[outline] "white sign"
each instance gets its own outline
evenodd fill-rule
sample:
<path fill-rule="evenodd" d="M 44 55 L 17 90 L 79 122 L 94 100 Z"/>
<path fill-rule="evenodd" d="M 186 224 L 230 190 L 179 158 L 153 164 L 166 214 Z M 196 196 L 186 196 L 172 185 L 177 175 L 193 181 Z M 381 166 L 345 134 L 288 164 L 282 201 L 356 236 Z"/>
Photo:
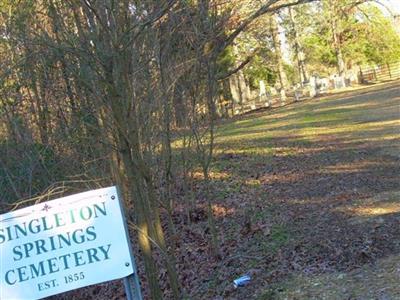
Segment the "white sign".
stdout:
<path fill-rule="evenodd" d="M 110 187 L 78 194 L 43 203 L 1 215 L 0 220 L 0 300 L 33 299 L 39 299 L 74 289 L 94 284 L 125 277 L 133 273 L 133 266 L 118 195 L 115 187 Z"/>

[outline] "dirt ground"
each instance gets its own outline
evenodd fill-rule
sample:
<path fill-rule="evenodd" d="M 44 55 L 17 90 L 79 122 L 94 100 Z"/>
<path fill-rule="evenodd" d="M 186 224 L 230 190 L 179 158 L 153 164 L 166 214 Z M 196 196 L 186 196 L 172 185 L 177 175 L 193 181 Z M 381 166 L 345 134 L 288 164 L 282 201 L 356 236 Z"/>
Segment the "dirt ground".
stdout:
<path fill-rule="evenodd" d="M 220 181 L 220 186 L 215 190 L 224 191 L 226 186 L 231 187 L 233 192 L 223 194 L 221 204 L 232 213 L 232 220 L 237 226 L 232 230 L 230 222 L 222 223 L 223 232 L 231 232 L 231 237 L 236 243 L 235 248 L 227 247 L 227 251 L 233 251 L 227 257 L 236 257 L 223 265 L 233 265 L 223 283 L 231 281 L 236 275 L 250 273 L 253 279 L 250 285 L 234 290 L 227 286 L 218 296 L 226 299 L 400 299 L 400 142 L 400 81 L 390 83 L 313 100 L 270 111 L 259 112 L 221 127 L 219 138 L 219 153 L 216 163 L 215 178 Z M 251 231 L 244 230 L 248 221 L 243 215 L 250 211 L 251 217 Z M 215 295 L 205 293 L 198 298 L 219 298 Z M 224 243 L 230 243 L 229 234 L 224 234 Z"/>

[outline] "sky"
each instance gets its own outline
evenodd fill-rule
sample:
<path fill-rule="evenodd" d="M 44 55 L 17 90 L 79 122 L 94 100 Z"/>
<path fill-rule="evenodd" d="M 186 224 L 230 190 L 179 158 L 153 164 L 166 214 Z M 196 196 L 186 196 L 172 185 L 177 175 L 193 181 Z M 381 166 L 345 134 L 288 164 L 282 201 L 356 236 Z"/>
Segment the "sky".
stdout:
<path fill-rule="evenodd" d="M 384 4 L 390 8 L 393 12 L 395 14 L 400 14 L 400 0 L 381 0 L 383 4 Z"/>

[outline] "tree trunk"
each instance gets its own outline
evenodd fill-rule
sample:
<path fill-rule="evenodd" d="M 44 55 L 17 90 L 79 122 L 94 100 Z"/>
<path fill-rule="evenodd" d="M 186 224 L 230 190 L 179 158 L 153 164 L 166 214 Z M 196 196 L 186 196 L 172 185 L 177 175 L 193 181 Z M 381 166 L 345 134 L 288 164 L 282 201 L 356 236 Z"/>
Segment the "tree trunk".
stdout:
<path fill-rule="evenodd" d="M 329 1 L 329 5 L 328 8 L 331 28 L 333 41 L 333 46 L 334 48 L 337 61 L 337 67 L 339 75 L 341 78 L 343 76 L 346 70 L 342 48 L 340 39 L 340 35 L 338 25 L 339 20 L 338 19 L 338 5 L 337 0 L 332 0 L 334 1 Z"/>
<path fill-rule="evenodd" d="M 284 64 L 282 55 L 281 44 L 281 39 L 279 35 L 278 28 L 277 18 L 277 14 L 273 14 L 271 17 L 271 30 L 275 52 L 275 58 L 277 66 L 278 76 L 281 92 L 280 91 L 281 99 L 281 105 L 284 105 L 286 101 L 286 94 L 285 90 L 288 86 L 288 83 L 286 75 L 284 68 Z"/>
<path fill-rule="evenodd" d="M 309 81 L 308 74 L 306 66 L 304 59 L 304 52 L 299 40 L 299 36 L 295 20 L 295 11 L 290 7 L 288 8 L 289 12 L 289 15 L 292 25 L 295 53 L 300 77 L 301 85 Z"/>

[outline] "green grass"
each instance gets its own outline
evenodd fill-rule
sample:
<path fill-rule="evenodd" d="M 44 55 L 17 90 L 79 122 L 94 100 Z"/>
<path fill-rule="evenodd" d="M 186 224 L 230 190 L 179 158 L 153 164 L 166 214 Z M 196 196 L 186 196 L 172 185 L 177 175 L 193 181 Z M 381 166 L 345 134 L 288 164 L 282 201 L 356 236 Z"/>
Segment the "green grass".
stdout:
<path fill-rule="evenodd" d="M 283 225 L 274 225 L 271 229 L 271 239 L 270 246 L 272 251 L 275 251 L 280 248 L 288 244 L 290 235 L 288 229 Z"/>
<path fill-rule="evenodd" d="M 226 152 L 238 154 L 265 155 L 269 156 L 277 153 L 273 146 L 273 140 L 278 138 L 289 137 L 294 147 L 299 146 L 309 146 L 313 142 L 324 136 L 344 136 L 353 135 L 360 141 L 367 139 L 373 141 L 379 139 L 389 141 L 400 137 L 399 128 L 400 122 L 394 118 L 396 113 L 395 102 L 392 110 L 393 118 L 387 119 L 379 117 L 382 113 L 387 114 L 381 100 L 365 102 L 361 98 L 348 103 L 342 103 L 341 99 L 335 100 L 306 103 L 295 107 L 277 109 L 247 116 L 243 119 L 221 125 L 217 130 L 216 147 L 216 155 Z M 289 155 L 294 155 L 293 150 L 287 149 Z M 330 102 L 336 100 L 338 104 Z"/>
<path fill-rule="evenodd" d="M 327 144 L 330 148 L 336 143 L 346 146 L 346 154 L 353 153 L 357 157 L 360 143 L 374 143 L 379 151 L 397 151 L 396 142 L 400 137 L 398 115 L 398 102 L 384 98 L 372 93 L 361 97 L 354 97 L 348 100 L 339 97 L 326 100 L 317 100 L 246 116 L 239 120 L 224 124 L 219 127 L 216 142 L 216 159 L 212 169 L 216 172 L 227 172 L 231 174 L 230 182 L 226 184 L 226 190 L 219 192 L 220 198 L 228 197 L 233 193 L 242 193 L 242 187 L 262 192 L 262 184 L 253 177 L 249 178 L 245 172 L 247 170 L 255 170 L 258 165 L 266 166 L 278 156 L 290 158 L 301 157 L 307 151 L 320 153 Z M 400 265 L 399 255 L 379 259 L 376 266 L 367 265 L 347 273 L 335 272 L 327 274 L 305 275 L 301 272 L 292 274 L 281 281 L 273 284 L 268 284 L 258 289 L 254 299 L 379 299 L 400 299 L 400 289 L 398 284 Z M 305 234 L 313 233 L 301 232 L 302 228 L 294 228 L 289 224 L 283 224 L 277 220 L 273 203 L 266 203 L 263 210 L 252 209 L 252 223 L 272 224 L 268 233 L 260 232 L 253 236 L 254 248 L 252 252 L 273 255 L 295 243 Z M 340 207 L 340 213 L 351 214 L 353 217 L 352 222 L 364 222 L 371 219 L 372 214 L 388 213 L 398 213 L 400 209 L 396 202 L 398 198 L 398 194 L 392 202 L 368 202 L 363 198 L 359 207 L 355 207 L 356 202 Z M 361 166 L 346 166 L 340 170 L 340 163 L 335 163 L 324 170 L 333 174 L 341 174 L 348 168 L 369 168 L 369 165 Z M 248 265 L 257 268 L 257 260 Z M 268 195 L 264 195 L 265 201 L 269 200 Z M 319 247 L 311 243 L 309 247 Z M 274 270 L 263 270 L 267 272 Z"/>
<path fill-rule="evenodd" d="M 301 123 L 305 125 L 308 125 L 308 123 L 327 122 L 332 121 L 339 121 L 343 118 L 341 118 L 339 113 L 338 113 L 326 112 L 328 113 L 323 113 L 309 114 L 305 115 L 301 120 Z M 343 110 L 342 110 L 342 114 L 344 113 L 345 115 L 345 111 Z"/>

